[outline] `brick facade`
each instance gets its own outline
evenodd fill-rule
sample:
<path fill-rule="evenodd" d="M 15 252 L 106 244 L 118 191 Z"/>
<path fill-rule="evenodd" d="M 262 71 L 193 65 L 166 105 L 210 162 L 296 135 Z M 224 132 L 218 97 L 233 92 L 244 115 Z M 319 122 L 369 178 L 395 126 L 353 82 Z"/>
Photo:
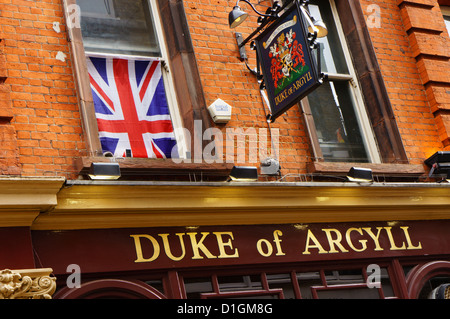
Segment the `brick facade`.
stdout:
<path fill-rule="evenodd" d="M 403 23 L 400 9 L 394 1 L 385 1 L 380 4 L 381 23 L 379 28 L 370 28 L 371 37 L 394 111 L 406 152 L 411 163 L 420 163 L 437 149 L 442 148 L 427 98 L 414 57 L 413 48 L 409 43 L 408 34 Z M 372 2 L 364 2 L 363 7 L 368 18 L 371 13 L 366 10 Z"/>
<path fill-rule="evenodd" d="M 421 80 L 424 86 L 428 103 L 436 123 L 440 140 L 446 148 L 449 146 L 449 113 L 448 113 L 450 98 L 448 89 L 450 84 L 450 39 L 446 30 L 441 12 L 437 1 L 399 1 L 398 4 L 412 51 Z"/>
<path fill-rule="evenodd" d="M 234 32 L 242 32 L 245 38 L 257 26 L 256 18 L 245 3 L 241 3 L 250 16 L 244 24 L 233 30 L 228 27 L 228 14 L 237 0 L 152 0 L 158 7 L 168 49 L 165 66 L 175 79 L 172 96 L 177 98 L 181 121 L 195 136 L 196 121 L 202 120 L 201 129 L 216 127 L 223 133 L 245 131 L 259 133 L 259 140 L 268 139 L 268 127 L 279 133 L 280 176 L 261 176 L 258 182 L 225 182 L 234 163 L 177 162 L 171 159 L 113 158 L 102 155 L 94 106 L 86 70 L 86 59 L 80 29 L 67 27 L 64 9 L 78 0 L 0 0 L 0 244 L 0 276 L 0 298 L 16 298 L 28 288 L 33 291 L 26 298 L 72 298 L 225 298 L 229 297 L 330 298 L 427 298 L 429 291 L 450 278 L 450 240 L 448 233 L 450 214 L 450 184 L 429 176 L 424 160 L 437 151 L 450 150 L 450 40 L 438 5 L 450 5 L 449 0 L 334 0 L 342 22 L 342 37 L 346 39 L 354 61 L 355 77 L 340 79 L 361 88 L 368 115 L 367 124 L 372 126 L 382 163 L 357 163 L 378 173 L 373 183 L 341 182 L 353 163 L 319 161 L 317 133 L 311 129 L 312 116 L 305 104 L 295 105 L 273 123 L 266 122 L 268 108 L 263 101 L 257 80 L 240 59 Z M 91 181 L 86 173 L 93 161 L 119 162 L 122 174 L 120 181 Z M 214 125 L 206 108 L 219 97 L 233 107 L 231 122 Z M 249 152 L 250 140 L 244 148 L 237 144 L 236 165 L 259 166 L 261 159 Z M 372 265 L 378 268 L 376 283 L 383 283 L 378 289 L 368 285 Z M 194 152 L 210 142 L 190 136 Z M 250 68 L 256 67 L 255 53 L 246 45 Z M 270 0 L 261 0 L 257 7 L 261 12 L 272 5 Z M 47 277 L 28 286 L 26 276 Z"/>
<path fill-rule="evenodd" d="M 1 30 L 0 65 L 0 137 L 0 172 L 7 175 L 58 176 L 76 178 L 75 158 L 87 155 L 87 150 L 78 103 L 70 50 L 61 0 L 32 1 L 16 0 L 1 0 L 0 26 Z M 450 42 L 438 4 L 435 0 L 381 0 L 374 3 L 380 7 L 381 27 L 370 27 L 369 31 L 405 150 L 410 164 L 422 164 L 423 160 L 435 152 L 442 150 L 450 145 Z M 218 0 L 208 1 L 186 0 L 184 6 L 207 105 L 220 98 L 233 106 L 232 120 L 225 125 L 217 126 L 224 131 L 228 128 L 268 128 L 265 118 L 265 106 L 262 101 L 257 81 L 240 60 L 233 31 L 228 28 L 227 17 L 235 2 Z M 280 132 L 280 161 L 283 174 L 305 174 L 307 163 L 314 160 L 310 139 L 300 107 L 295 106 L 270 126 Z M 257 25 L 255 19 L 249 19 L 238 31 L 246 35 Z M 368 7 L 373 1 L 360 1 L 367 20 L 373 18 Z M 260 8 L 270 6 L 270 2 L 264 1 Z M 249 66 L 254 66 L 254 59 L 250 59 Z M 247 46 L 247 54 L 253 54 Z"/>
<path fill-rule="evenodd" d="M 2 71 L 5 75 L 5 88 L 12 115 L 10 132 L 12 141 L 17 145 L 18 162 L 16 174 L 38 176 L 62 176 L 73 173 L 73 158 L 80 155 L 85 148 L 82 138 L 82 130 L 71 66 L 69 48 L 65 31 L 62 4 L 58 1 L 2 1 L 1 16 L 1 36 L 3 44 L 2 50 L 6 60 L 2 65 L 6 70 Z M 68 58 L 64 62 L 56 58 L 59 51 Z M 59 33 L 53 27 L 60 26 Z"/>

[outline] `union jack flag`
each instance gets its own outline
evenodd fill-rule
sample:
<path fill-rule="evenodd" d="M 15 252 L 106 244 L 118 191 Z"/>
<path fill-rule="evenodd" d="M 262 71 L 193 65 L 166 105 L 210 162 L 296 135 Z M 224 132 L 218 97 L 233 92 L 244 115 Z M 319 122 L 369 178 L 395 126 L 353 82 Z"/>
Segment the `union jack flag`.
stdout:
<path fill-rule="evenodd" d="M 157 158 L 169 158 L 176 143 L 174 132 L 167 102 L 161 70 L 161 61 L 150 59 L 128 59 L 108 57 L 99 57 L 87 56 L 87 64 L 101 144 L 104 152 L 110 152 L 117 156 L 126 156 L 126 150 L 131 150 L 132 157 Z"/>

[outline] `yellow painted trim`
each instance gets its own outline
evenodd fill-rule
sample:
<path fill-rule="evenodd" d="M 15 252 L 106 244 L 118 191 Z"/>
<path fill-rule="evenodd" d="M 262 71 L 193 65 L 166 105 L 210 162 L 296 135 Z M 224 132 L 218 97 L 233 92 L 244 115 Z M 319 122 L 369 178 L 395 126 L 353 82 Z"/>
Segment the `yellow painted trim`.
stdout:
<path fill-rule="evenodd" d="M 65 178 L 47 178 L 31 177 L 27 178 L 15 177 L 0 177 L 0 227 L 11 227 L 30 226 L 39 213 L 54 208 L 57 204 L 57 194 L 65 182 Z"/>
<path fill-rule="evenodd" d="M 59 229 L 113 228 L 209 225 L 270 224 L 328 222 L 343 222 L 401 220 L 450 219 L 450 184 L 383 184 L 361 185 L 350 183 L 249 183 L 244 185 L 229 183 L 211 183 L 135 184 L 137 185 L 107 183 L 103 184 L 90 183 L 63 188 L 58 194 L 58 203 L 53 210 L 40 214 L 33 223 L 32 230 Z"/>
<path fill-rule="evenodd" d="M 10 210 L 5 211 L 0 211 L 0 227 L 30 227 L 34 220 L 39 214 L 39 210 L 22 211 Z"/>

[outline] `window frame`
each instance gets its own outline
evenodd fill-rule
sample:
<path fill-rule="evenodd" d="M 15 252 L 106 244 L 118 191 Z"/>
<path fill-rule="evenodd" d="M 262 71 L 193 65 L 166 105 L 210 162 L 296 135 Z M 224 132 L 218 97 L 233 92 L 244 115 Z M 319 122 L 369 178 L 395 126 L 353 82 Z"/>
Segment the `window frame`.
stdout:
<path fill-rule="evenodd" d="M 158 176 L 171 176 L 178 180 L 189 180 L 194 175 L 199 174 L 203 180 L 221 180 L 228 177 L 233 164 L 225 163 L 204 163 L 202 159 L 202 152 L 208 141 L 203 139 L 201 134 L 195 134 L 196 130 L 201 133 L 215 126 L 208 111 L 186 16 L 182 0 L 156 0 L 156 10 L 160 18 L 164 42 L 167 49 L 167 63 L 175 81 L 173 88 L 178 101 L 178 108 L 183 126 L 184 139 L 187 147 L 186 160 L 181 162 L 170 159 L 136 158 L 116 158 L 120 164 L 122 177 L 132 179 L 137 176 L 151 179 Z M 110 162 L 111 159 L 103 156 L 95 113 L 90 85 L 88 76 L 82 76 L 87 73 L 86 59 L 81 34 L 81 28 L 71 27 L 71 6 L 76 4 L 76 0 L 62 0 L 67 29 L 66 28 L 71 54 L 71 65 L 74 77 L 85 145 L 85 151 L 75 158 L 75 167 L 79 176 L 88 174 L 92 162 Z"/>
<path fill-rule="evenodd" d="M 446 17 L 450 18 L 450 6 L 440 5 L 440 9 L 443 16 Z M 447 29 L 447 33 L 449 34 L 450 37 L 450 23 L 448 27 L 444 20 L 445 25 Z"/>
<path fill-rule="evenodd" d="M 179 158 L 186 158 L 187 151 L 186 144 L 186 137 L 182 134 L 183 122 L 178 105 L 178 101 L 175 90 L 175 81 L 170 63 L 169 64 L 168 50 L 163 32 L 161 19 L 159 14 L 158 5 L 156 0 L 148 0 L 149 4 L 150 12 L 153 18 L 156 34 L 160 48 L 161 54 L 161 69 L 163 76 L 164 85 L 168 102 L 170 115 L 172 120 L 172 125 L 174 128 L 174 133 L 176 137 L 178 149 Z"/>
<path fill-rule="evenodd" d="M 329 81 L 347 82 L 352 99 L 355 115 L 358 121 L 359 128 L 367 155 L 369 163 L 381 163 L 381 159 L 376 140 L 369 119 L 365 106 L 363 98 L 355 70 L 353 66 L 352 59 L 339 17 L 334 0 L 329 0 L 330 8 L 341 45 L 346 65 L 348 69 L 348 74 L 334 73 L 327 73 Z M 300 102 L 303 113 L 307 115 L 308 129 L 311 135 L 315 159 L 319 161 L 325 161 L 318 137 L 314 121 L 311 110 L 311 106 L 307 96 Z"/>
<path fill-rule="evenodd" d="M 308 298 L 320 299 L 318 292 L 327 291 L 332 293 L 334 298 L 343 298 L 342 293 L 356 289 L 366 288 L 368 293 L 373 290 L 379 299 L 402 299 L 407 298 L 408 294 L 403 284 L 404 280 L 403 274 L 397 271 L 398 259 L 394 258 L 385 260 L 377 259 L 376 263 L 382 270 L 380 287 L 369 288 L 368 281 L 367 267 L 375 261 L 367 259 L 363 259 L 357 262 L 346 260 L 337 261 L 332 265 L 326 265 L 322 262 L 317 262 L 306 264 L 298 263 L 290 265 L 286 264 L 280 264 L 275 267 L 270 265 L 263 265 L 251 268 L 242 267 L 237 271 L 227 271 L 219 270 L 213 267 L 200 271 L 177 271 L 181 288 L 180 299 L 235 298 L 245 298 L 259 296 L 285 298 L 304 299 Z M 344 276 L 348 278 L 339 279 L 339 275 L 335 278 L 339 280 L 330 280 L 338 271 L 357 271 L 361 273 L 358 277 L 358 283 L 352 283 L 351 276 Z M 226 290 L 218 279 L 237 278 L 241 277 L 244 281 L 231 283 Z M 285 285 L 282 289 L 277 283 L 277 277 L 284 281 Z M 245 283 L 246 277 L 254 277 L 253 286 L 250 279 Z M 304 284 L 301 283 L 301 275 L 306 275 L 311 278 L 303 278 Z M 305 295 L 305 289 L 310 290 Z M 196 282 L 197 279 L 205 280 Z"/>
<path fill-rule="evenodd" d="M 338 17 L 347 17 L 343 19 L 339 19 L 346 42 L 356 76 L 356 83 L 359 87 L 370 124 L 378 147 L 381 163 L 363 163 L 379 173 L 401 172 L 422 174 L 422 169 L 417 166 L 412 167 L 409 163 L 400 133 L 396 122 L 395 117 L 372 43 L 364 14 L 360 2 L 356 0 L 334 0 Z M 317 159 L 318 144 L 314 145 L 314 140 L 318 141 L 313 127 L 310 127 L 311 115 L 306 107 L 303 112 L 306 125 L 311 138 L 315 160 L 307 164 L 308 173 L 340 173 L 348 171 L 349 162 L 324 162 Z M 363 61 L 363 63 L 355 63 L 355 61 Z"/>
<path fill-rule="evenodd" d="M 103 152 L 101 147 L 98 128 L 88 74 L 86 60 L 87 53 L 84 48 L 82 36 L 80 28 L 68 28 L 69 39 L 72 43 L 72 48 L 74 68 L 74 72 L 77 82 L 80 107 L 89 156 L 103 156 Z M 161 57 L 151 57 L 149 58 L 161 60 L 162 65 L 161 69 L 173 127 L 177 142 L 178 152 L 180 158 L 186 158 L 186 137 L 182 134 L 184 130 L 178 129 L 183 127 L 183 120 L 178 107 L 178 101 L 174 87 L 175 83 L 171 67 L 169 61 L 168 51 L 159 15 L 158 5 L 156 0 L 145 0 L 148 1 L 151 16 L 154 20 L 155 30 L 161 52 Z M 76 0 L 64 0 L 64 7 L 66 15 L 66 19 L 70 19 L 69 5 L 76 5 Z M 110 56 L 114 56 L 119 58 L 130 57 L 122 54 L 103 54 L 101 55 Z M 94 51 L 90 53 L 95 55 Z M 139 58 L 144 56 L 135 56 Z"/>

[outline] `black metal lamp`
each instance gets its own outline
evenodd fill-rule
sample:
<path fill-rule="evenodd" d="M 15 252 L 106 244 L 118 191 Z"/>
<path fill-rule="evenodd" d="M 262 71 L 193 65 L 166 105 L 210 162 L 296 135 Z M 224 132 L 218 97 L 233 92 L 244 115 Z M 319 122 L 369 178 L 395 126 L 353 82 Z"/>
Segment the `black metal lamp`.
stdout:
<path fill-rule="evenodd" d="M 446 178 L 445 178 L 447 182 L 449 182 L 450 184 L 450 169 L 448 172 L 447 170 Z"/>
<path fill-rule="evenodd" d="M 241 24 L 248 16 L 248 14 L 241 9 L 238 5 L 240 1 L 246 2 L 253 10 L 256 13 L 261 17 L 272 18 L 276 17 L 276 9 L 279 8 L 277 2 L 275 2 L 273 8 L 268 9 L 268 11 L 264 14 L 256 10 L 254 6 L 247 0 L 237 0 L 237 2 L 233 9 L 229 14 L 229 24 L 230 28 L 234 28 Z"/>
<path fill-rule="evenodd" d="M 372 170 L 370 169 L 364 168 L 352 167 L 349 171 L 347 175 L 348 180 L 354 182 L 371 182 L 373 181 Z"/>
<path fill-rule="evenodd" d="M 229 18 L 228 16 L 229 22 L 229 24 L 230 28 L 234 28 L 241 24 L 248 16 L 248 15 L 246 12 L 242 11 L 240 7 L 237 5 L 235 6 L 234 6 L 232 11 L 229 14 Z"/>
<path fill-rule="evenodd" d="M 328 76 L 321 71 L 321 62 L 320 45 L 316 42 L 317 38 L 326 36 L 328 32 L 323 22 L 319 20 L 315 20 L 306 8 L 307 0 L 298 0 L 286 1 L 280 6 L 278 1 L 274 1 L 272 6 L 266 10 L 265 14 L 258 12 L 252 4 L 247 0 L 238 0 L 233 9 L 229 14 L 229 24 L 230 28 L 234 28 L 240 25 L 248 16 L 239 6 L 239 1 L 244 1 L 259 15 L 258 22 L 259 26 L 246 38 L 243 38 L 241 33 L 235 33 L 236 41 L 239 52 L 239 57 L 245 64 L 248 70 L 257 77 L 261 90 L 265 89 L 264 75 L 260 68 L 261 66 L 259 52 L 256 55 L 256 68 L 253 69 L 249 67 L 247 54 L 244 46 L 256 36 L 260 36 L 264 30 L 268 30 L 273 23 L 276 24 L 276 21 L 283 16 L 284 12 L 287 14 L 297 6 L 300 11 L 299 13 L 301 17 L 298 21 L 305 22 L 308 28 L 308 34 L 301 35 L 307 37 L 307 43 L 312 54 L 314 54 L 311 50 L 315 50 L 317 57 L 314 63 L 318 76 L 315 85 L 321 85 Z M 273 122 L 275 118 L 271 114 L 267 114 L 267 120 Z M 258 46 L 252 41 L 251 48 L 258 51 Z M 293 21 L 296 23 L 297 18 Z M 302 33 L 304 32 L 302 27 Z"/>
<path fill-rule="evenodd" d="M 258 178 L 257 168 L 256 167 L 246 166 L 234 166 L 231 171 L 229 175 L 230 180 L 235 181 L 256 181 Z"/>
<path fill-rule="evenodd" d="M 254 6 L 247 0 L 237 0 L 237 2 L 233 9 L 229 14 L 229 24 L 230 28 L 234 28 L 240 25 L 249 15 L 241 9 L 238 5 L 240 1 L 243 1 L 250 5 L 254 12 L 260 16 L 258 20 L 260 24 L 256 30 L 245 39 L 243 39 L 241 33 L 236 33 L 237 44 L 240 51 L 240 56 L 242 60 L 246 60 L 247 57 L 245 52 L 244 45 L 248 42 L 263 29 L 265 25 L 279 17 L 279 13 L 288 6 L 292 4 L 292 2 L 286 1 L 281 7 L 277 1 L 274 1 L 273 6 L 267 10 L 264 14 L 256 10 Z M 309 0 L 297 0 L 300 4 L 300 9 L 305 17 L 307 22 L 310 41 L 313 45 L 315 43 L 315 39 L 327 36 L 328 31 L 323 21 L 314 19 L 305 7 L 308 1 Z"/>
<path fill-rule="evenodd" d="M 119 178 L 121 176 L 119 164 L 117 163 L 92 163 L 90 167 L 89 176 L 91 179 L 96 180 L 115 180 Z"/>
<path fill-rule="evenodd" d="M 312 17 L 308 14 L 311 19 L 312 27 L 310 26 L 308 27 L 308 31 L 311 33 L 317 32 L 317 38 L 322 38 L 328 35 L 328 31 L 326 27 L 326 26 L 322 20 L 316 20 Z"/>
<path fill-rule="evenodd" d="M 446 174 L 450 173 L 450 152 L 446 151 L 440 151 L 435 153 L 425 160 L 424 163 L 430 167 L 431 167 L 429 174 L 429 178 L 430 177 L 435 174 Z"/>

